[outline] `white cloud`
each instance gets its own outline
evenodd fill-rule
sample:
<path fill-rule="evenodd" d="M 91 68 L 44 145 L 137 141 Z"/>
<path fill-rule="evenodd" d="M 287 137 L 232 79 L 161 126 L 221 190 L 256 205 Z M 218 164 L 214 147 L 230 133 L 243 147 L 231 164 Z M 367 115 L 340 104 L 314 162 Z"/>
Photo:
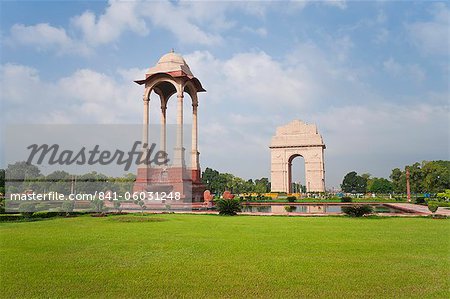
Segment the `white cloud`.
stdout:
<path fill-rule="evenodd" d="M 28 101 L 33 101 L 35 95 L 43 92 L 46 88 L 40 78 L 37 70 L 23 65 L 7 64 L 0 67 L 0 80 L 2 103 L 11 103 L 14 107 L 17 106 L 23 105 Z M 27 82 L 27 88 L 23 88 L 23 82 Z"/>
<path fill-rule="evenodd" d="M 142 89 L 131 81 L 114 79 L 117 76 L 110 76 L 87 69 L 81 69 L 68 76 L 53 82 L 48 82 L 42 79 L 36 69 L 20 65 L 7 64 L 0 67 L 0 84 L 2 88 L 1 99 L 8 112 L 2 120 L 7 123 L 139 123 L 141 119 L 140 105 L 142 97 Z M 26 88 L 23 87 L 26 81 Z"/>
<path fill-rule="evenodd" d="M 71 41 L 66 32 L 63 28 L 57 28 L 53 27 L 46 23 L 42 23 L 35 26 L 27 26 L 20 24 L 15 24 L 11 29 L 12 35 L 16 38 L 18 42 L 25 43 L 32 43 L 36 44 L 41 47 L 50 47 L 56 45 L 62 47 L 66 47 Z"/>
<path fill-rule="evenodd" d="M 309 79 L 303 70 L 273 60 L 270 56 L 263 52 L 239 53 L 227 60 L 221 60 L 214 58 L 208 51 L 198 51 L 186 56 L 187 61 L 197 77 L 201 78 L 203 84 L 208 91 L 208 100 L 218 103 L 229 103 L 237 106 L 253 104 L 256 110 L 262 106 L 277 107 L 281 104 L 290 107 L 302 108 L 312 92 L 314 88 L 314 83 L 308 84 Z"/>
<path fill-rule="evenodd" d="M 374 39 L 374 42 L 377 44 L 382 44 L 387 42 L 389 38 L 390 32 L 385 28 L 380 28 L 382 29 L 378 29 Z"/>
<path fill-rule="evenodd" d="M 425 80 L 426 76 L 424 72 L 419 65 L 415 64 L 411 64 L 403 65 L 395 61 L 392 57 L 383 62 L 383 67 L 386 72 L 392 76 L 409 80 L 413 79 L 412 80 L 417 82 L 421 82 Z"/>
<path fill-rule="evenodd" d="M 196 11 L 189 9 L 188 4 L 183 4 L 179 5 L 168 2 L 147 2 L 141 8 L 141 13 L 151 21 L 155 25 L 166 29 L 173 33 L 180 42 L 184 43 L 210 45 L 215 45 L 221 42 L 222 40 L 221 36 L 217 34 L 204 31 L 193 21 Z M 208 16 L 214 16 L 214 10 Z"/>
<path fill-rule="evenodd" d="M 436 3 L 430 13 L 431 13 L 432 19 L 428 21 L 419 21 L 406 25 L 413 43 L 426 54 L 434 54 L 447 55 L 449 54 L 450 32 L 449 22 L 450 18 L 450 11 L 446 4 L 442 3 Z"/>
<path fill-rule="evenodd" d="M 325 5 L 332 6 L 342 9 L 346 9 L 347 8 L 347 4 L 345 0 L 331 0 L 323 2 Z"/>
<path fill-rule="evenodd" d="M 247 27 L 249 26 L 244 26 L 242 29 L 243 32 L 249 33 L 257 35 L 261 37 L 263 37 L 267 36 L 267 32 L 266 28 L 262 27 L 257 28 Z"/>
<path fill-rule="evenodd" d="M 94 46 L 102 44 L 107 44 L 116 41 L 124 32 L 128 30 L 141 35 L 147 35 L 149 31 L 144 20 L 140 14 L 140 8 L 137 2 L 110 1 L 108 6 L 103 14 L 97 17 L 94 13 L 87 11 L 80 15 L 73 18 L 72 20 L 72 24 L 75 29 L 79 29 L 82 33 L 83 38 L 87 44 Z"/>
<path fill-rule="evenodd" d="M 39 50 L 53 50 L 60 54 L 72 53 L 86 55 L 91 53 L 98 46 L 116 42 L 126 31 L 145 36 L 149 34 L 149 24 L 166 29 L 174 35 L 181 44 L 199 44 L 209 46 L 217 45 L 224 41 L 220 33 L 235 26 L 235 22 L 227 17 L 227 12 L 233 10 L 242 10 L 249 14 L 265 13 L 264 5 L 227 2 L 213 3 L 183 1 L 175 3 L 168 1 L 122 1 L 110 0 L 104 12 L 97 15 L 90 11 L 86 11 L 79 15 L 72 17 L 68 29 L 58 27 L 45 23 L 30 25 L 16 24 L 11 27 L 9 40 L 14 44 L 35 47 Z M 264 35 L 264 29 L 259 28 L 256 32 Z"/>
<path fill-rule="evenodd" d="M 117 42 L 126 31 L 145 36 L 150 33 L 152 26 L 164 29 L 174 35 L 179 43 L 209 46 L 215 46 L 223 44 L 224 39 L 223 35 L 227 30 L 237 27 L 239 22 L 230 14 L 237 11 L 246 15 L 264 19 L 268 10 L 275 6 L 277 2 L 242 2 L 238 1 L 210 2 L 186 1 L 127 1 L 109 0 L 103 13 L 96 14 L 91 11 L 87 11 L 72 17 L 67 29 L 42 23 L 33 25 L 15 24 L 10 31 L 10 39 L 13 43 L 31 46 L 46 50 L 53 50 L 59 53 L 73 53 L 85 55 L 89 54 L 98 46 Z M 241 30 L 265 37 L 268 31 L 262 26 L 253 28 L 243 26 Z M 288 4 L 287 12 L 292 12 L 302 8 L 309 2 L 295 1 Z M 345 1 L 332 1 L 325 4 L 345 8 Z M 277 10 L 281 7 L 277 5 Z"/>
<path fill-rule="evenodd" d="M 21 45 L 33 45 L 38 51 L 53 50 L 60 54 L 65 53 L 73 53 L 85 55 L 89 53 L 89 49 L 85 45 L 78 43 L 68 36 L 65 29 L 54 27 L 46 23 L 41 23 L 36 25 L 28 26 L 21 24 L 16 24 L 11 27 L 9 43 L 10 42 Z"/>

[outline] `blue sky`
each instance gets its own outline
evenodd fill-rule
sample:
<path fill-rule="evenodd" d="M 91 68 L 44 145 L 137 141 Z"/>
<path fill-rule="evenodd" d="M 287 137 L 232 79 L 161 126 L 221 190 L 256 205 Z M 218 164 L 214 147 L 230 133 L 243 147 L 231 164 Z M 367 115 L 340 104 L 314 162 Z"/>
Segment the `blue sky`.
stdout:
<path fill-rule="evenodd" d="M 112 1 L 54 2 L 35 1 L 31 2 L 1 2 L 1 84 L 2 126 L 11 123 L 140 123 L 142 88 L 131 81 L 142 78 L 146 70 L 172 48 L 183 55 L 208 92 L 200 96 L 199 112 L 201 165 L 247 178 L 270 176 L 270 158 L 268 145 L 276 127 L 297 119 L 317 124 L 326 144 L 326 183 L 328 187 L 337 187 L 347 171 L 368 172 L 375 176 L 388 176 L 392 168 L 422 160 L 449 159 L 449 2 L 372 1 L 284 2 L 177 2 Z M 300 157 L 294 162 L 297 179 L 302 179 Z M 158 123 L 157 113 L 155 104 L 151 109 L 151 122 Z M 173 100 L 169 105 L 169 120 L 174 120 Z"/>

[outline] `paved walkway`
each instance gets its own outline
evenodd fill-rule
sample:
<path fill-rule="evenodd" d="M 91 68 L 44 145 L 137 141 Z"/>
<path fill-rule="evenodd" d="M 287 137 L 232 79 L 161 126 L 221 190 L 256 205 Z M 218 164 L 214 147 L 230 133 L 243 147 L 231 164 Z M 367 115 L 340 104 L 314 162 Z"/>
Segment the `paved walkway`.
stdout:
<path fill-rule="evenodd" d="M 410 212 L 415 213 L 426 215 L 428 215 L 432 214 L 428 209 L 428 208 L 429 207 L 420 205 L 408 203 L 387 203 L 386 206 L 391 206 L 391 207 L 403 210 Z M 439 207 L 435 214 L 437 215 L 441 215 L 450 216 L 450 210 L 442 207 Z"/>

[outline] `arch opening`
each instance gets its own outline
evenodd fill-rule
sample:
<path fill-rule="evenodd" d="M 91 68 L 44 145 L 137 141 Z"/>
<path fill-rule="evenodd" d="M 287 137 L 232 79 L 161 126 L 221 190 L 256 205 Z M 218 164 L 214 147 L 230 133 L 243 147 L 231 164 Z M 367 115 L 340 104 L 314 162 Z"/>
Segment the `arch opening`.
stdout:
<path fill-rule="evenodd" d="M 305 193 L 306 191 L 305 165 L 305 160 L 303 156 L 299 154 L 295 154 L 290 157 L 288 161 L 288 169 L 289 189 L 289 193 Z"/>

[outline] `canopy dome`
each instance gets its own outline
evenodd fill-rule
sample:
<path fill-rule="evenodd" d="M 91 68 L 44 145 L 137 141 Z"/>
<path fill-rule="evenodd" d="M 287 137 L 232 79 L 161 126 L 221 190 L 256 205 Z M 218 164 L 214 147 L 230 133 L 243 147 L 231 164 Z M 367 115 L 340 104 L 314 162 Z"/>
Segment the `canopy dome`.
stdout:
<path fill-rule="evenodd" d="M 172 51 L 162 56 L 159 60 L 155 66 L 150 68 L 147 73 L 147 76 L 158 73 L 167 73 L 180 72 L 180 71 L 189 77 L 194 77 L 189 67 L 183 57 L 179 54 Z"/>
<path fill-rule="evenodd" d="M 150 81 L 151 82 L 157 78 L 165 77 L 169 76 L 176 79 L 181 82 L 180 84 L 184 85 L 184 83 L 188 81 L 193 83 L 196 92 L 202 92 L 206 91 L 202 86 L 199 80 L 195 78 L 185 60 L 180 54 L 176 53 L 172 49 L 172 51 L 162 56 L 158 61 L 155 66 L 149 68 L 145 75 L 145 79 L 133 81 L 140 85 L 144 84 L 148 85 Z M 166 97 L 170 97 L 176 90 L 173 88 L 172 84 L 165 84 L 168 82 L 160 84 L 159 89 L 164 88 L 161 86 L 166 85 L 167 91 L 163 91 L 166 95 Z M 193 90 L 189 92 L 195 92 Z"/>
<path fill-rule="evenodd" d="M 170 63 L 175 64 L 183 65 L 187 65 L 184 59 L 180 54 L 172 52 L 171 52 L 162 56 L 157 63 L 158 64 Z"/>

